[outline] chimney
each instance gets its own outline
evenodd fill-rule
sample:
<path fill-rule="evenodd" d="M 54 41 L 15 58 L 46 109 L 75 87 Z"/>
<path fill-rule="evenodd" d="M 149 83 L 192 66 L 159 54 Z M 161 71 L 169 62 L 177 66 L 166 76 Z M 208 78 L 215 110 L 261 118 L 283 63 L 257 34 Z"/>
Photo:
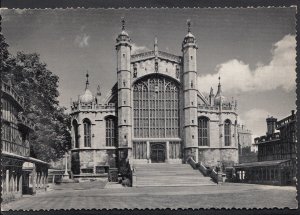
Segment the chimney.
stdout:
<path fill-rule="evenodd" d="M 267 135 L 271 135 L 274 134 L 276 126 L 277 119 L 272 117 L 270 117 L 266 119 L 267 125 Z"/>

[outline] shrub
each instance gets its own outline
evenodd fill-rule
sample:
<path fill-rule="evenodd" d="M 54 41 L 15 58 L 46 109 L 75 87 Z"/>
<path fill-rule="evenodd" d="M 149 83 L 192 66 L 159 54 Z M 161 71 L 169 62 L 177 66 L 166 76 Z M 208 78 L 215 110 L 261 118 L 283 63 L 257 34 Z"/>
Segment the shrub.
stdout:
<path fill-rule="evenodd" d="M 131 182 L 128 178 L 124 178 L 126 179 L 122 180 L 122 185 L 126 187 L 130 187 L 131 186 Z"/>

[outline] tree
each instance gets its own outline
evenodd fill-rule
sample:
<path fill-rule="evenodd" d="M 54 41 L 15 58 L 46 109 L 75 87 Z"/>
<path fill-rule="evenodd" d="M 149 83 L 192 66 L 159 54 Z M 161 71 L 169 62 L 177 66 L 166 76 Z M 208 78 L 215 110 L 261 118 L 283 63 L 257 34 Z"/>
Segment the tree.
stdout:
<path fill-rule="evenodd" d="M 16 91 L 23 97 L 25 102 L 24 109 L 24 114 L 35 123 L 35 131 L 30 135 L 29 139 L 31 146 L 31 156 L 47 161 L 54 160 L 61 157 L 70 146 L 71 139 L 69 130 L 70 120 L 69 116 L 64 113 L 65 108 L 59 106 L 58 98 L 59 94 L 58 89 L 58 84 L 59 78 L 46 68 L 46 64 L 40 61 L 39 55 L 35 53 L 30 54 L 26 54 L 22 52 L 18 52 L 16 56 L 9 55 L 4 37 L 0 37 L 1 59 L 1 68 L 3 63 L 2 78 L 5 81 L 10 80 Z"/>

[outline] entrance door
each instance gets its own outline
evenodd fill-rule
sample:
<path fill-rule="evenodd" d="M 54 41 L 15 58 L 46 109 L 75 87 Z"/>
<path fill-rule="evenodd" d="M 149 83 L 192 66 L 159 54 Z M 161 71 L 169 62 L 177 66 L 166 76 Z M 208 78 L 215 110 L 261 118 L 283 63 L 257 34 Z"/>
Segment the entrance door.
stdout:
<path fill-rule="evenodd" d="M 30 172 L 28 171 L 22 171 L 22 194 L 33 194 L 30 191 L 29 180 L 30 182 Z"/>
<path fill-rule="evenodd" d="M 165 143 L 152 143 L 151 146 L 151 162 L 154 163 L 160 163 L 165 162 L 165 152 L 166 150 Z"/>

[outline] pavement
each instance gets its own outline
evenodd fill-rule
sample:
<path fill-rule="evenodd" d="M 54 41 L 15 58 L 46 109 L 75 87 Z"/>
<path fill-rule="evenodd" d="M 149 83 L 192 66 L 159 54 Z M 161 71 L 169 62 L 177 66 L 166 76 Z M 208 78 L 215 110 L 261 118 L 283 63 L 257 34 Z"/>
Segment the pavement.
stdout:
<path fill-rule="evenodd" d="M 109 185 L 102 185 L 92 189 L 86 186 L 79 186 L 83 189 L 72 189 L 69 184 L 66 189 L 53 189 L 49 191 L 37 194 L 34 196 L 26 196 L 20 199 L 2 206 L 2 211 L 13 210 L 32 210 L 67 209 L 111 209 L 115 208 L 120 209 L 142 209 L 146 208 L 153 209 L 158 208 L 162 209 L 169 208 L 173 209 L 184 208 L 271 208 L 275 207 L 280 208 L 297 208 L 296 191 L 296 187 L 286 187 L 262 185 L 246 184 L 224 183 L 223 185 L 207 186 L 206 185 L 193 187 L 189 186 L 175 187 L 122 187 L 111 184 Z"/>

